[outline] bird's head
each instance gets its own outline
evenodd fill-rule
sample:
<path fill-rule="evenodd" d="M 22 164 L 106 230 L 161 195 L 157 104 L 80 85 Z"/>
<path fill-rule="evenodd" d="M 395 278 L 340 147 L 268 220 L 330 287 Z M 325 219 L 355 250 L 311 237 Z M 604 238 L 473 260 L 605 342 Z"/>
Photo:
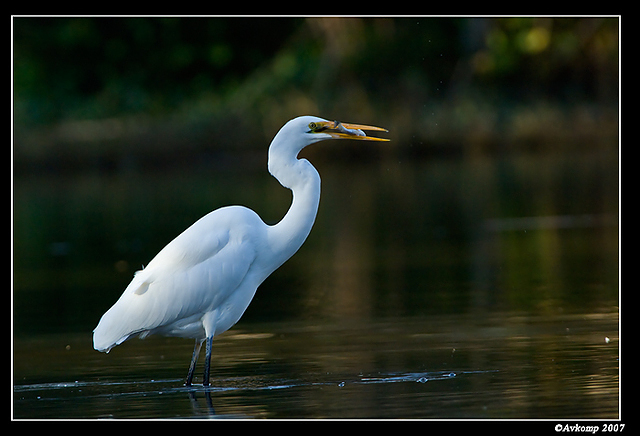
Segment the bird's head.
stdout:
<path fill-rule="evenodd" d="M 297 155 L 305 147 L 316 142 L 329 139 L 350 139 L 372 141 L 389 141 L 384 138 L 366 136 L 364 130 L 382 131 L 386 133 L 387 129 L 365 125 L 342 123 L 335 121 L 329 121 L 315 116 L 302 116 L 291 120 L 285 124 L 275 136 L 269 149 L 269 170 L 284 186 L 291 187 L 290 183 L 286 181 L 289 166 L 297 162 Z"/>
<path fill-rule="evenodd" d="M 388 132 L 383 128 L 365 125 L 347 123 L 343 123 L 336 121 L 329 121 L 315 117 L 309 117 L 309 121 L 306 125 L 306 129 L 305 134 L 309 136 L 313 141 L 327 139 L 350 139 L 370 141 L 389 141 L 388 139 L 368 136 L 363 131 L 379 131 Z"/>
<path fill-rule="evenodd" d="M 287 144 L 289 147 L 297 149 L 296 154 L 303 148 L 310 144 L 324 140 L 333 139 L 349 139 L 369 141 L 389 141 L 388 139 L 371 136 L 367 136 L 363 131 L 378 131 L 387 132 L 387 130 L 379 127 L 365 125 L 346 123 L 341 123 L 337 121 L 330 121 L 314 116 L 301 116 L 287 122 L 278 133 L 274 139 L 274 143 Z"/>
<path fill-rule="evenodd" d="M 363 131 L 377 131 L 388 132 L 383 128 L 366 125 L 347 123 L 343 123 L 336 121 L 329 121 L 321 118 L 310 116 L 302 116 L 291 121 L 298 121 L 299 125 L 307 139 L 312 143 L 327 139 L 349 139 L 369 141 L 389 141 L 388 139 L 371 136 L 367 136 Z"/>

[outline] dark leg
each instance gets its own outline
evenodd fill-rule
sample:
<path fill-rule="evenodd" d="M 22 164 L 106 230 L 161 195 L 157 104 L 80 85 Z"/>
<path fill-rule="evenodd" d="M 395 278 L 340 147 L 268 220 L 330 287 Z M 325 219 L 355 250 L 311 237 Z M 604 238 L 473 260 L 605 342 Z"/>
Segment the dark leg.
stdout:
<path fill-rule="evenodd" d="M 205 341 L 203 340 L 196 339 L 194 350 L 187 377 L 185 384 L 185 386 L 191 386 L 193 378 L 196 365 L 202 344 Z"/>
<path fill-rule="evenodd" d="M 209 386 L 210 364 L 212 348 L 212 345 L 213 337 L 211 337 L 206 339 L 206 348 L 205 365 L 203 382 L 203 386 Z"/>

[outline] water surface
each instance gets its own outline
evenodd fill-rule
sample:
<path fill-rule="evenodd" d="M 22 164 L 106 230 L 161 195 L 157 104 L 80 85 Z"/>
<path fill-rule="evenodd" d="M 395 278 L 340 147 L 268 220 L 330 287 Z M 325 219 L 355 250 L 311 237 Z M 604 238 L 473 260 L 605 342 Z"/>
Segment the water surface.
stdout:
<path fill-rule="evenodd" d="M 376 158 L 341 155 L 335 145 L 315 148 L 308 156 L 322 174 L 323 190 L 318 217 L 309 238 L 297 254 L 263 283 L 240 323 L 215 341 L 211 388 L 182 387 L 193 345 L 189 340 L 161 338 L 134 339 L 104 354 L 93 351 L 90 334 L 102 314 L 115 302 L 135 273 L 175 236 L 210 210 L 230 204 L 250 205 L 269 224 L 281 219 L 292 198 L 266 171 L 266 151 L 255 159 L 222 160 L 207 154 L 202 161 L 159 171 L 138 171 L 133 163 L 116 166 L 116 170 L 61 174 L 25 173 L 14 179 L 13 286 L 13 417 L 18 418 L 179 418 L 206 417 L 265 418 L 619 418 L 619 297 L 618 160 L 615 152 L 504 156 L 499 158 L 414 160 L 381 149 Z"/>
<path fill-rule="evenodd" d="M 192 344 L 187 340 L 153 337 L 131 340 L 103 355 L 90 349 L 90 335 L 54 335 L 15 342 L 14 393 L 14 418 L 23 418 L 311 418 L 360 419 L 375 418 L 516 418 L 520 419 L 547 418 L 618 418 L 619 372 L 617 314 L 582 315 L 549 317 L 528 317 L 515 314 L 497 314 L 488 319 L 459 316 L 395 319 L 365 323 L 314 324 L 308 323 L 275 323 L 240 325 L 215 340 L 211 386 L 182 386 Z"/>

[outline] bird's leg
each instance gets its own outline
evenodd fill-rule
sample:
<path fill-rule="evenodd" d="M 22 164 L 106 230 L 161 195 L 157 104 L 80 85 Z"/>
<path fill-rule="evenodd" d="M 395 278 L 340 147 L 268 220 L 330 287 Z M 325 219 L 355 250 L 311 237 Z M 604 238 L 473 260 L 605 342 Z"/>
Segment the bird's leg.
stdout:
<path fill-rule="evenodd" d="M 205 341 L 203 340 L 196 339 L 192 358 L 187 376 L 185 383 L 185 386 L 191 386 L 197 361 L 201 349 L 202 343 Z"/>
<path fill-rule="evenodd" d="M 206 339 L 206 347 L 205 362 L 205 366 L 203 380 L 203 386 L 209 386 L 210 364 L 211 357 L 212 347 L 213 336 Z"/>

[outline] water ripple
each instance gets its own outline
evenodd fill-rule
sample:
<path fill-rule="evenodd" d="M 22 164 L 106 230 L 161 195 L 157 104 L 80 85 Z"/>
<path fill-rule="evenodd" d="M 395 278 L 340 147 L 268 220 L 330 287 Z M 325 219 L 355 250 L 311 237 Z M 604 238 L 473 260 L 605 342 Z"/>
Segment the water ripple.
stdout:
<path fill-rule="evenodd" d="M 350 384 L 370 384 L 412 382 L 426 383 L 428 381 L 434 381 L 451 380 L 458 376 L 479 373 L 498 372 L 495 370 L 483 371 L 446 371 L 424 372 L 387 373 L 372 375 L 360 375 L 356 377 L 320 381 L 302 380 L 294 380 L 281 378 L 271 379 L 262 379 L 258 377 L 239 377 L 212 379 L 213 385 L 206 387 L 196 385 L 187 387 L 182 385 L 182 379 L 172 379 L 137 381 L 128 380 L 124 381 L 80 381 L 43 383 L 20 385 L 14 385 L 14 393 L 86 388 L 100 388 L 122 386 L 135 387 L 141 394 L 149 391 L 170 392 L 181 392 L 199 391 L 220 392 L 242 390 L 254 391 L 284 389 L 313 386 L 336 386 L 343 387 Z M 136 392 L 125 392 L 129 394 Z"/>

